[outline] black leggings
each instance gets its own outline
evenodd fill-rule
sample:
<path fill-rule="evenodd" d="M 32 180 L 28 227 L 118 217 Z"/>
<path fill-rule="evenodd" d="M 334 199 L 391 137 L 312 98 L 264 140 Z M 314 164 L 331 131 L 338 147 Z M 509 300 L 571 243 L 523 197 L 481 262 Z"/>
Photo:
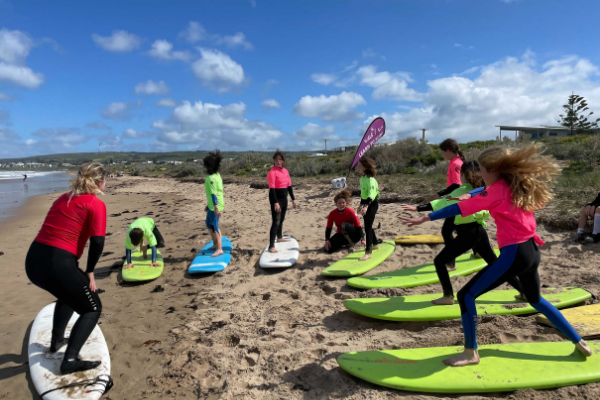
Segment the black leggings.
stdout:
<path fill-rule="evenodd" d="M 453 232 L 456 230 L 456 226 L 454 223 L 455 217 L 445 218 L 442 228 L 441 233 L 445 245 L 447 248 L 454 238 Z M 455 265 L 455 258 L 450 258 L 446 261 L 448 265 Z"/>
<path fill-rule="evenodd" d="M 157 241 L 157 248 L 161 248 L 165 247 L 165 242 L 163 237 L 156 226 L 155 226 L 152 233 L 153 233 Z"/>
<path fill-rule="evenodd" d="M 458 299 L 461 311 L 461 316 L 465 338 L 465 347 L 471 349 L 477 349 L 477 325 L 478 319 L 475 304 L 476 298 L 496 288 L 511 278 L 518 277 L 523 286 L 522 291 L 531 305 L 549 319 L 551 323 L 574 343 L 580 342 L 581 338 L 556 308 L 541 296 L 538 269 L 540 261 L 540 250 L 532 238 L 523 243 L 505 246 L 501 250 L 501 254 L 497 261 L 477 273 L 458 293 Z"/>
<path fill-rule="evenodd" d="M 332 236 L 329 240 L 330 244 L 329 250 L 325 252 L 332 253 L 345 246 L 347 246 L 350 244 L 349 239 L 354 243 L 358 243 L 361 239 L 361 228 L 353 226 L 351 223 L 345 222 L 341 226 L 342 233 L 337 233 Z"/>
<path fill-rule="evenodd" d="M 366 244 L 366 248 L 365 253 L 369 255 L 372 251 L 372 246 L 377 243 L 377 238 L 373 226 L 375 217 L 378 210 L 378 199 L 376 199 L 368 206 L 367 211 L 363 218 L 365 227 Z"/>
<path fill-rule="evenodd" d="M 450 264 L 451 259 L 453 265 L 455 258 L 471 249 L 482 257 L 488 265 L 492 264 L 498 259 L 491 245 L 486 231 L 480 224 L 474 222 L 469 224 L 459 225 L 453 225 L 458 235 L 447 243 L 440 253 L 435 257 L 434 262 L 437 274 L 440 280 L 443 290 L 444 297 L 453 297 L 454 293 L 446 265 Z M 510 284 L 522 293 L 522 288 L 517 278 L 507 279 Z"/>
<path fill-rule="evenodd" d="M 274 249 L 275 245 L 275 239 L 276 237 L 280 239 L 283 237 L 282 230 L 283 224 L 287 210 L 288 203 L 287 198 L 278 198 L 278 203 L 280 206 L 280 212 L 275 212 L 275 203 L 271 203 L 271 207 L 272 223 L 270 230 L 270 242 L 269 247 Z"/>
<path fill-rule="evenodd" d="M 74 311 L 80 315 L 71 332 L 67 349 L 65 353 L 65 359 L 76 359 L 79 352 L 96 325 L 102 310 L 102 305 L 98 294 L 89 290 L 89 279 L 85 273 L 79 269 L 77 257 L 68 251 L 33 241 L 26 258 L 26 272 L 29 279 L 37 286 L 47 291 L 58 299 L 56 303 L 53 321 L 52 338 L 54 342 L 63 338 L 68 323 Z"/>

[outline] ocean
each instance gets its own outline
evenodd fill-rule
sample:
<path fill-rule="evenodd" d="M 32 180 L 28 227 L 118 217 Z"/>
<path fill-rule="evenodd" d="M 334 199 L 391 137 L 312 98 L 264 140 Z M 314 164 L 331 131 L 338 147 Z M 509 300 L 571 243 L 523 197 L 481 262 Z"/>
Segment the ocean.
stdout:
<path fill-rule="evenodd" d="M 7 219 L 14 215 L 17 208 L 29 197 L 42 194 L 47 194 L 59 191 L 64 191 L 68 190 L 69 184 L 69 180 L 73 178 L 64 172 L 44 172 L 22 171 L 0 171 L 0 221 Z M 27 179 L 23 182 L 24 174 L 27 174 Z"/>

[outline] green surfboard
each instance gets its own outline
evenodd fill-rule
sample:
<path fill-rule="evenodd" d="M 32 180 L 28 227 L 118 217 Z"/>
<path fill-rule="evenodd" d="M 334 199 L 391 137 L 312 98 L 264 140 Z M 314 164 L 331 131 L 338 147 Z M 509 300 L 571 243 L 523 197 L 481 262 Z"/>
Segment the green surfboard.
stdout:
<path fill-rule="evenodd" d="M 459 319 L 461 315 L 459 306 L 455 295 L 455 305 L 433 305 L 430 300 L 439 299 L 443 294 L 425 294 L 423 295 L 401 296 L 386 298 L 362 298 L 345 300 L 343 304 L 347 309 L 362 315 L 378 319 L 394 321 L 431 321 L 453 319 Z M 477 314 L 514 315 L 538 313 L 530 304 L 514 297 L 519 292 L 515 290 L 497 290 L 486 293 L 476 299 Z M 591 298 L 591 294 L 585 290 L 569 287 L 556 289 L 544 289 L 543 297 L 558 308 L 564 308 L 581 302 Z"/>
<path fill-rule="evenodd" d="M 463 347 L 442 347 L 356 352 L 343 354 L 336 359 L 341 368 L 352 375 L 377 385 L 407 391 L 441 393 L 474 393 L 512 391 L 520 389 L 544 389 L 583 384 L 600 381 L 600 342 L 587 342 L 594 354 L 587 359 L 569 342 L 540 342 L 485 345 L 479 347 L 480 364 L 458 367 L 445 366 L 442 361 L 463 351 Z"/>
<path fill-rule="evenodd" d="M 161 265 L 158 267 L 151 266 L 152 260 L 152 255 L 151 250 L 148 250 L 147 259 L 143 260 L 143 255 L 141 251 L 132 252 L 131 259 L 133 264 L 133 268 L 122 269 L 122 277 L 125 282 L 140 282 L 153 280 L 162 275 L 164 268 L 163 258 L 159 250 L 157 248 L 157 257 L 156 261 Z M 127 261 L 123 263 L 126 265 Z"/>
<path fill-rule="evenodd" d="M 439 279 L 433 263 L 429 263 L 421 265 L 369 276 L 351 278 L 347 282 L 348 285 L 362 289 L 387 288 L 408 288 L 431 284 L 438 283 Z M 468 275 L 484 268 L 487 264 L 482 258 L 476 257 L 471 253 L 466 253 L 456 258 L 456 270 L 449 271 L 450 277 Z M 501 254 L 498 249 L 494 249 L 497 255 Z"/>
<path fill-rule="evenodd" d="M 364 261 L 358 261 L 365 253 L 365 249 L 353 252 L 322 271 L 322 275 L 333 277 L 348 277 L 362 274 L 374 268 L 383 262 L 391 255 L 395 248 L 395 244 L 394 241 L 384 241 L 379 245 L 379 249 L 373 250 L 371 259 Z"/>

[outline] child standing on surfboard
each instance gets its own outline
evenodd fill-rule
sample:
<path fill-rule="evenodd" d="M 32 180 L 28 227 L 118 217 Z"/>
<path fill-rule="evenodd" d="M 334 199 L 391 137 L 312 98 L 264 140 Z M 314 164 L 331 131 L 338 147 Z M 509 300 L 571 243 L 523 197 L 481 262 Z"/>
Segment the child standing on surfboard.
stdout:
<path fill-rule="evenodd" d="M 436 271 L 443 289 L 443 297 L 432 301 L 435 305 L 454 305 L 454 294 L 447 266 L 450 261 L 471 249 L 483 258 L 488 265 L 492 264 L 498 259 L 490 243 L 485 227 L 485 219 L 489 219 L 490 213 L 486 209 L 465 217 L 458 215 L 454 218 L 454 223 L 457 234 L 442 250 L 434 259 Z M 461 176 L 463 184 L 450 193 L 450 197 L 454 198 L 471 191 L 484 185 L 478 161 L 467 161 L 461 165 Z M 452 201 L 442 198 L 415 207 L 404 204 L 400 206 L 407 211 L 436 211 L 456 203 L 456 200 Z M 512 278 L 507 281 L 521 293 L 522 289 L 517 278 Z"/>
<path fill-rule="evenodd" d="M 287 197 L 289 192 L 294 210 L 297 206 L 289 173 L 285 167 L 285 156 L 278 148 L 273 156 L 273 166 L 267 175 L 269 187 L 269 199 L 271 207 L 272 224 L 270 229 L 269 246 L 269 252 L 274 253 L 278 252 L 275 246 L 275 239 L 279 242 L 288 242 L 291 240 L 283 237 L 283 224 L 287 210 L 288 202 Z"/>
<path fill-rule="evenodd" d="M 211 257 L 216 257 L 223 254 L 221 238 L 221 234 L 219 228 L 219 221 L 225 206 L 224 201 L 223 182 L 219 172 L 220 164 L 222 157 L 218 149 L 214 152 L 210 152 L 203 160 L 204 165 L 207 170 L 208 175 L 204 183 L 207 200 L 207 208 L 206 225 L 213 243 L 211 250 L 215 250 Z"/>
<path fill-rule="evenodd" d="M 353 247 L 356 243 L 360 242 L 364 245 L 366 245 L 364 234 L 360 221 L 356 213 L 349 207 L 350 203 L 351 193 L 349 190 L 345 189 L 336 194 L 333 201 L 336 205 L 336 209 L 332 210 L 328 217 L 325 235 L 326 242 L 323 249 L 330 254 L 345 246 Z M 332 228 L 335 222 L 337 233 L 331 237 Z"/>
<path fill-rule="evenodd" d="M 161 248 L 165 246 L 164 239 L 156 226 L 152 218 L 143 217 L 137 219 L 129 226 L 125 244 L 126 250 L 126 256 L 127 264 L 122 268 L 127 269 L 133 267 L 131 256 L 132 249 L 136 248 L 139 246 L 143 248 L 143 256 L 145 260 L 147 257 L 147 249 L 151 247 L 152 255 L 152 266 L 157 267 L 161 265 L 156 262 L 157 256 L 157 247 Z M 144 238 L 147 242 L 147 248 L 142 246 Z"/>
<path fill-rule="evenodd" d="M 411 227 L 429 221 L 461 215 L 465 217 L 483 210 L 489 210 L 497 225 L 497 237 L 501 253 L 497 261 L 480 271 L 459 291 L 458 296 L 465 339 L 465 348 L 463 354 L 444 360 L 445 365 L 461 366 L 479 363 L 479 355 L 477 351 L 477 313 L 475 301 L 481 295 L 494 289 L 511 278 L 518 277 L 523 287 L 523 291 L 532 306 L 547 317 L 551 323 L 575 344 L 577 349 L 586 357 L 592 356 L 591 350 L 584 341 L 556 308 L 541 296 L 538 269 L 540 258 L 539 246 L 544 243 L 536 233 L 536 223 L 533 211 L 544 207 L 552 197 L 547 183 L 561 170 L 550 156 L 542 156 L 539 152 L 539 147 L 534 145 L 514 151 L 504 147 L 495 147 L 484 150 L 479 157 L 482 177 L 488 187 L 476 189 L 455 199 L 461 201 L 423 217 L 415 218 L 398 217 Z"/>
<path fill-rule="evenodd" d="M 462 185 L 461 178 L 461 169 L 462 165 L 465 160 L 464 156 L 455 139 L 447 139 L 440 143 L 439 147 L 445 160 L 450 161 L 447 173 L 447 187 L 441 190 L 429 198 L 429 201 L 433 201 L 449 194 L 453 191 L 457 189 Z M 444 221 L 441 232 L 443 238 L 446 245 L 453 240 L 453 232 L 455 231 L 454 218 L 449 218 Z M 448 259 L 448 266 L 450 269 L 454 269 L 455 263 L 455 259 Z"/>
<path fill-rule="evenodd" d="M 373 249 L 378 249 L 377 243 L 378 243 L 373 227 L 375 216 L 378 210 L 378 201 L 379 195 L 378 184 L 375 178 L 376 174 L 376 166 L 374 160 L 368 157 L 363 157 L 358 161 L 357 171 L 363 176 L 360 178 L 361 198 L 361 202 L 358 208 L 358 213 L 363 216 L 365 225 L 366 243 L 365 255 L 359 259 L 363 261 L 370 259 L 372 254 Z"/>

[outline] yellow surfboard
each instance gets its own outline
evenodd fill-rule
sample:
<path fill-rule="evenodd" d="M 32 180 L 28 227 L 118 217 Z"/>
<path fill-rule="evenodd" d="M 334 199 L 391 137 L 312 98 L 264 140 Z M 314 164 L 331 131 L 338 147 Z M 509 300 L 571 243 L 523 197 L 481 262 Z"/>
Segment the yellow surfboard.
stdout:
<path fill-rule="evenodd" d="M 440 235 L 409 235 L 407 236 L 397 236 L 395 239 L 395 243 L 398 244 L 408 245 L 415 244 L 444 244 L 443 237 Z"/>
<path fill-rule="evenodd" d="M 562 314 L 573 327 L 580 336 L 586 338 L 600 335 L 600 304 L 593 304 L 593 305 L 571 308 L 572 309 L 561 310 Z M 546 325 L 553 326 L 551 322 L 543 315 L 536 316 L 536 321 Z"/>

